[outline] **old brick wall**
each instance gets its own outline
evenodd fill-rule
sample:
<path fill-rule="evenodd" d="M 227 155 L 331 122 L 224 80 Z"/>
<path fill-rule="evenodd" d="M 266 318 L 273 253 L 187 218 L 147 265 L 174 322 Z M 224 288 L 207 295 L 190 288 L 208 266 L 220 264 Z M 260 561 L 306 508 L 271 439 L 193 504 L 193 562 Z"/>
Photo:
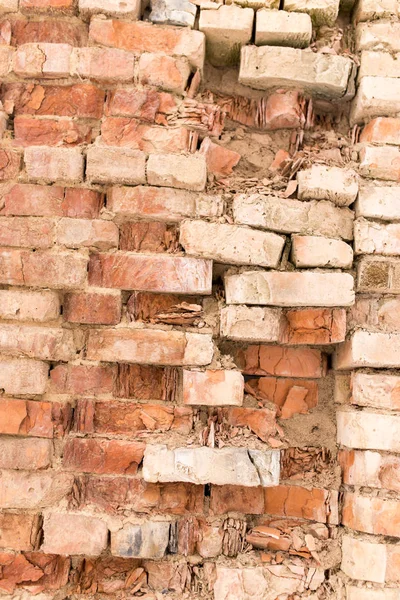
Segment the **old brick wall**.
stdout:
<path fill-rule="evenodd" d="M 400 8 L 398 0 L 227 0 L 226 4 L 203 0 L 0 0 L 0 598 L 7 600 L 127 600 L 140 597 L 146 600 L 400 600 L 400 187 Z"/>

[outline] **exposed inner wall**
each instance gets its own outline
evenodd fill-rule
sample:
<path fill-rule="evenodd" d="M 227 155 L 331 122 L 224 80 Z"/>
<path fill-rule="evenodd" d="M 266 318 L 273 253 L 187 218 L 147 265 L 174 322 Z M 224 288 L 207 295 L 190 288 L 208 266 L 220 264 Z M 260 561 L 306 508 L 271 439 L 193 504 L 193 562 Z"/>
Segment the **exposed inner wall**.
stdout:
<path fill-rule="evenodd" d="M 0 136 L 0 598 L 7 600 L 160 599 L 259 600 L 400 600 L 400 370 L 400 189 L 400 68 L 399 1 L 395 0 L 287 0 L 249 0 L 225 5 L 205 0 L 152 0 L 145 6 L 137 0 L 0 0 Z"/>

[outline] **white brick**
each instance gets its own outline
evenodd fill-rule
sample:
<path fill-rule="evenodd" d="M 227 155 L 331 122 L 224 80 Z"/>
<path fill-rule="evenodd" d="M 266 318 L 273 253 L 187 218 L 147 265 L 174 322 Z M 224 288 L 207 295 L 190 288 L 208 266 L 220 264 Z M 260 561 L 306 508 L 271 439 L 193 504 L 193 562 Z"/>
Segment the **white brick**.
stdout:
<path fill-rule="evenodd" d="M 356 254 L 380 254 L 389 256 L 394 255 L 400 255 L 400 224 L 384 224 L 368 221 L 362 218 L 355 220 L 354 229 L 354 250 Z"/>
<path fill-rule="evenodd" d="M 347 57 L 312 52 L 307 50 L 269 46 L 246 46 L 242 48 L 239 77 L 239 82 L 252 88 L 266 90 L 279 87 L 300 88 L 308 93 L 333 99 L 345 95 L 352 70 L 352 62 Z"/>
<path fill-rule="evenodd" d="M 240 47 L 250 42 L 252 36 L 254 13 L 253 9 L 249 8 L 243 8 L 233 5 L 222 5 L 218 8 L 209 10 L 202 9 L 200 13 L 199 28 L 206 36 L 206 54 L 209 61 L 216 66 L 222 66 L 235 64 L 239 62 L 239 57 Z"/>
<path fill-rule="evenodd" d="M 350 448 L 354 448 L 364 450 L 378 450 L 400 452 L 400 416 L 396 415 L 379 414 L 367 411 L 358 411 L 354 410 L 348 411 L 339 410 L 337 413 L 337 443 Z"/>
<path fill-rule="evenodd" d="M 353 251 L 351 247 L 343 241 L 314 236 L 292 236 L 292 259 L 296 267 L 300 268 L 305 267 L 323 267 L 342 268 L 346 269 L 351 268 L 353 260 Z"/>
<path fill-rule="evenodd" d="M 396 220 L 400 220 L 400 186 L 373 186 L 369 187 L 364 187 L 359 190 L 359 195 L 355 205 L 356 216 L 389 221 Z"/>
<path fill-rule="evenodd" d="M 222 337 L 234 340 L 242 341 L 261 342 L 276 342 L 280 340 L 281 329 L 282 325 L 282 314 L 280 309 L 257 307 L 250 307 L 242 305 L 230 305 L 221 309 L 220 319 L 221 327 L 220 333 Z"/>
<path fill-rule="evenodd" d="M 360 80 L 364 77 L 379 77 L 383 75 L 388 78 L 396 78 L 400 77 L 400 54 L 398 53 L 393 55 L 387 52 L 362 51 L 360 62 L 360 67 L 358 71 L 358 79 Z"/>
<path fill-rule="evenodd" d="M 353 279 L 351 275 L 343 273 L 286 272 L 275 272 L 251 271 L 236 275 L 229 275 L 225 277 L 226 300 L 227 304 L 253 304 L 296 307 L 297 306 L 314 307 L 348 306 L 354 303 Z"/>
<path fill-rule="evenodd" d="M 280 462 L 280 452 L 275 450 L 265 451 L 226 447 L 219 449 L 214 449 L 206 447 L 196 448 L 180 448 L 170 451 L 166 446 L 147 444 L 143 462 L 143 479 L 148 482 L 176 482 L 180 481 L 198 484 L 231 485 L 239 485 L 247 487 L 267 487 L 279 484 Z"/>
<path fill-rule="evenodd" d="M 22 291 L 14 290 L 0 290 L 0 318 L 19 321 L 27 321 L 31 320 L 39 322 L 49 321 L 57 318 L 60 313 L 60 300 L 56 291 L 34 291 L 26 290 Z"/>
<path fill-rule="evenodd" d="M 351 403 L 356 405 L 391 410 L 400 410 L 400 376 L 392 375 L 387 375 L 383 373 L 379 373 L 369 374 L 355 371 L 352 375 L 351 386 L 352 390 L 351 397 Z"/>
<path fill-rule="evenodd" d="M 17 12 L 18 10 L 18 4 L 19 4 L 18 0 L 1 0 L 0 5 L 0 15 L 3 15 L 7 13 L 13 12 Z"/>
<path fill-rule="evenodd" d="M 333 26 L 337 18 L 339 9 L 339 0 L 284 0 L 284 10 L 289 11 L 307 12 L 311 17 L 315 26 L 328 25 Z"/>
<path fill-rule="evenodd" d="M 305 202 L 271 196 L 265 196 L 257 194 L 249 196 L 241 194 L 234 197 L 233 208 L 234 219 L 237 223 L 264 228 L 283 233 L 292 233 L 313 234 L 331 237 L 340 237 L 347 240 L 353 240 L 353 224 L 354 216 L 353 212 L 346 208 L 340 208 L 327 201 L 313 201 Z"/>
<path fill-rule="evenodd" d="M 205 187 L 207 179 L 207 174 L 206 161 L 204 155 L 192 155 L 188 156 L 169 154 L 151 154 L 147 163 L 147 176 L 149 185 L 160 186 L 164 186 L 195 191 L 203 191 Z"/>
<path fill-rule="evenodd" d="M 343 483 L 349 485 L 397 491 L 400 491 L 400 455 L 367 450 L 342 450 L 339 460 L 343 467 Z"/>
<path fill-rule="evenodd" d="M 368 581 L 379 583 L 385 583 L 386 561 L 387 557 L 385 544 L 372 543 L 364 540 L 356 539 L 348 535 L 344 535 L 342 539 L 342 560 L 341 567 L 342 571 L 352 579 Z"/>
<path fill-rule="evenodd" d="M 309 46 L 312 34 L 312 23 L 309 15 L 300 13 L 292 13 L 280 10 L 274 10 L 262 9 L 257 11 L 256 16 L 256 31 L 255 44 L 259 46 L 266 45 L 285 46 L 289 46 L 297 48 L 304 48 Z"/>
<path fill-rule="evenodd" d="M 148 521 L 141 524 L 126 523 L 120 530 L 111 533 L 111 553 L 116 556 L 133 558 L 156 559 L 162 558 L 165 554 L 168 545 L 169 539 L 170 522 L 164 522 Z"/>
<path fill-rule="evenodd" d="M 122 2 L 119 0 L 79 0 L 79 12 L 89 14 L 103 13 L 112 16 L 120 17 L 122 16 L 129 17 L 132 19 L 136 19 L 140 18 L 141 6 L 141 0 L 125 0 Z"/>
<path fill-rule="evenodd" d="M 400 52 L 400 22 L 378 22 L 376 23 L 361 23 L 356 27 L 355 36 L 356 51 L 370 50 L 377 51 Z"/>
<path fill-rule="evenodd" d="M 339 347 L 336 356 L 336 369 L 341 370 L 348 370 L 360 367 L 385 368 L 391 368 L 400 367 L 400 334 L 392 334 L 376 332 L 370 332 L 359 330 L 352 334 L 351 338 Z"/>
<path fill-rule="evenodd" d="M 285 242 L 284 238 L 274 233 L 255 230 L 245 227 L 227 224 L 212 223 L 199 220 L 197 221 L 184 221 L 180 228 L 180 242 L 187 254 L 212 259 L 218 262 L 243 265 L 257 265 L 276 268 L 279 263 Z"/>
<path fill-rule="evenodd" d="M 298 190 L 298 198 L 302 200 L 308 199 L 323 200 L 328 200 L 339 206 L 348 206 L 354 202 L 358 193 L 358 182 L 356 173 L 352 170 L 343 169 L 338 167 L 330 167 L 322 165 L 314 165 L 309 169 L 297 172 Z"/>
<path fill-rule="evenodd" d="M 360 160 L 359 171 L 362 176 L 369 178 L 381 179 L 387 181 L 399 181 L 400 177 L 400 148 L 393 146 L 383 146 L 379 147 L 371 145 L 366 145 L 361 150 L 359 154 Z"/>
<path fill-rule="evenodd" d="M 98 147 L 93 145 L 88 148 L 87 157 L 86 175 L 89 181 L 96 183 L 108 183 L 129 184 L 134 185 L 141 184 L 146 182 L 145 168 L 146 162 L 146 156 L 143 152 L 126 148 L 114 148 Z"/>
<path fill-rule="evenodd" d="M 42 146 L 31 146 L 24 149 L 24 159 L 27 176 L 32 180 L 42 180 L 50 183 L 59 180 L 74 183 L 81 181 L 83 177 L 84 160 L 80 148 L 58 148 Z"/>
<path fill-rule="evenodd" d="M 196 15 L 196 5 L 188 0 L 151 0 L 150 4 L 151 8 L 151 12 L 148 19 L 153 23 L 158 24 L 168 24 L 189 27 L 194 27 Z"/>
<path fill-rule="evenodd" d="M 244 384 L 244 378 L 240 371 L 216 369 L 218 370 L 195 371 L 183 370 L 183 400 L 185 404 L 203 406 L 240 406 L 243 404 Z"/>
<path fill-rule="evenodd" d="M 397 0 L 358 0 L 353 16 L 353 20 L 355 23 L 359 22 L 372 21 L 376 19 L 388 19 L 397 16 L 398 8 L 398 4 Z"/>
<path fill-rule="evenodd" d="M 349 585 L 346 589 L 346 600 L 400 600 L 400 590 L 396 588 L 385 588 L 373 589 L 362 587 L 358 587 Z"/>
<path fill-rule="evenodd" d="M 396 116 L 400 115 L 400 79 L 385 77 L 363 77 L 360 82 L 355 99 L 353 100 L 350 115 L 350 123 L 353 125 L 358 123 L 362 123 L 372 118 L 383 116 Z M 400 38 L 400 29 L 399 31 L 399 40 Z"/>

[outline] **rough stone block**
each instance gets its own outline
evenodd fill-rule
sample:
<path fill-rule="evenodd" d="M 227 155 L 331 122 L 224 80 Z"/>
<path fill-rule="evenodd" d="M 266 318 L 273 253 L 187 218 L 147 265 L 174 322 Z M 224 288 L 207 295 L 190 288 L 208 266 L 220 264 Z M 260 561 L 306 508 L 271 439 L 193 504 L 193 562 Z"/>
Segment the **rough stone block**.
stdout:
<path fill-rule="evenodd" d="M 186 156 L 182 155 L 166 154 L 151 154 L 147 163 L 147 178 L 150 185 L 190 190 L 200 192 L 204 190 L 207 179 L 207 174 L 206 161 L 204 155 L 190 155 Z"/>
<path fill-rule="evenodd" d="M 180 481 L 198 484 L 233 485 L 241 485 L 247 487 L 269 486 L 278 485 L 280 468 L 279 466 L 280 454 L 277 450 L 263 451 L 240 448 L 231 448 L 213 449 L 205 447 L 197 448 L 181 448 L 169 451 L 166 446 L 158 445 L 147 445 L 143 463 L 143 477 L 146 482 L 173 482 Z"/>
<path fill-rule="evenodd" d="M 339 10 L 339 0 L 284 0 L 284 10 L 287 11 L 304 12 L 309 14 L 313 22 L 314 26 L 319 26 L 324 25 L 333 26 L 337 18 Z"/>
<path fill-rule="evenodd" d="M 343 169 L 338 167 L 330 167 L 322 165 L 314 165 L 309 169 L 299 171 L 297 175 L 298 187 L 298 198 L 302 200 L 307 200 L 311 199 L 320 200 L 329 200 L 339 206 L 348 206 L 354 202 L 358 193 L 358 185 L 357 174 L 352 170 Z"/>
<path fill-rule="evenodd" d="M 239 63 L 240 52 L 240 48 L 250 42 L 253 28 L 254 12 L 252 8 L 243 8 L 233 5 L 221 5 L 216 9 L 207 10 L 201 8 L 199 24 L 199 29 L 206 35 L 206 47 L 208 60 L 215 66 L 227 66 Z"/>
<path fill-rule="evenodd" d="M 141 524 L 126 523 L 123 528 L 111 533 L 111 553 L 116 556 L 133 558 L 156 559 L 161 559 L 165 554 L 169 540 L 170 522 L 166 521 L 148 521 Z"/>
<path fill-rule="evenodd" d="M 244 384 L 244 380 L 242 375 L 239 371 L 231 370 L 219 370 L 193 371 L 183 370 L 183 402 L 188 405 L 211 406 L 224 406 L 228 405 L 241 406 L 243 402 Z"/>
<path fill-rule="evenodd" d="M 119 329 L 90 329 L 87 350 L 87 359 L 109 362 L 130 362 L 138 364 L 184 365 L 202 366 L 210 364 L 213 356 L 213 347 L 211 334 L 184 333 L 179 331 L 170 331 L 123 328 Z"/>
<path fill-rule="evenodd" d="M 283 233 L 298 233 L 312 235 L 312 234 L 335 238 L 336 237 L 348 240 L 353 240 L 353 226 L 354 214 L 348 209 L 335 206 L 330 202 L 324 201 L 311 201 L 307 202 L 270 196 L 256 194 L 249 196 L 241 193 L 234 198 L 233 211 L 235 223 L 264 228 Z"/>
<path fill-rule="evenodd" d="M 278 266 L 285 242 L 285 238 L 270 232 L 262 232 L 243 227 L 227 224 L 211 223 L 199 220 L 197 221 L 184 221 L 180 227 L 180 243 L 188 254 L 211 259 L 221 263 L 245 265 L 258 265 L 273 268 Z"/>
<path fill-rule="evenodd" d="M 332 99 L 341 97 L 345 95 L 353 68 L 350 59 L 342 56 L 309 52 L 311 51 L 284 47 L 264 46 L 243 46 L 241 53 L 239 79 L 240 83 L 256 89 L 267 90 L 274 88 L 301 88 L 307 93 Z"/>
<path fill-rule="evenodd" d="M 221 336 L 232 340 L 258 342 L 276 342 L 280 340 L 281 331 L 283 324 L 282 314 L 280 309 L 231 305 L 221 308 L 220 319 Z"/>
<path fill-rule="evenodd" d="M 236 275 L 226 275 L 225 280 L 226 300 L 228 304 L 255 304 L 279 306 L 312 306 L 316 307 L 349 306 L 354 303 L 353 279 L 351 275 L 343 273 L 329 273 L 299 272 L 295 273 L 250 271 Z"/>
<path fill-rule="evenodd" d="M 330 239 L 322 237 L 312 236 L 292 236 L 292 246 L 291 257 L 294 263 L 297 268 L 312 267 L 326 267 L 348 269 L 352 268 L 353 258 L 353 251 L 351 246 L 340 240 Z"/>
<path fill-rule="evenodd" d="M 309 14 L 292 13 L 284 11 L 263 9 L 256 11 L 256 25 L 255 44 L 258 46 L 266 45 L 281 46 L 290 46 L 296 48 L 306 48 L 310 44 L 312 33 L 312 22 Z"/>

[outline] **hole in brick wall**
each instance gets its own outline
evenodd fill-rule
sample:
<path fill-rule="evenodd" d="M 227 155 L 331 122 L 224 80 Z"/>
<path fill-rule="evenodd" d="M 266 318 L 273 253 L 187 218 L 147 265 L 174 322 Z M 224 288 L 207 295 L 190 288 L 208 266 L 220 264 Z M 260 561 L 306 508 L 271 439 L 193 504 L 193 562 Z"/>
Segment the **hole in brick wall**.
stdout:
<path fill-rule="evenodd" d="M 210 497 L 211 495 L 211 486 L 210 484 L 206 484 L 204 490 L 204 496 L 206 497 Z"/>

